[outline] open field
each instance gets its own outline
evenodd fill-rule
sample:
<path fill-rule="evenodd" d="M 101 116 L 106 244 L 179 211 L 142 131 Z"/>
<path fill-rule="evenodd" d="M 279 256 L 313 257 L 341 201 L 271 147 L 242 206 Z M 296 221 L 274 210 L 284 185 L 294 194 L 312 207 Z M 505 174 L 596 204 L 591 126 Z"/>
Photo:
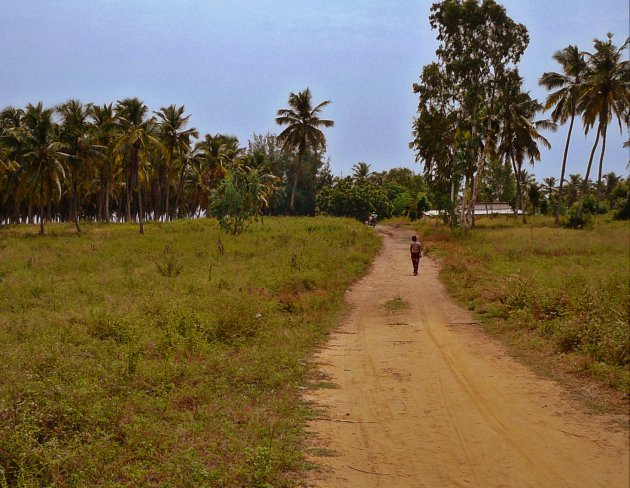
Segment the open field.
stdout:
<path fill-rule="evenodd" d="M 47 237 L 35 237 L 36 228 L 23 226 L 0 229 L 0 486 L 130 486 L 291 486 L 304 461 L 300 452 L 306 415 L 298 395 L 309 371 L 305 358 L 334 325 L 347 285 L 365 272 L 380 244 L 373 231 L 353 220 L 321 218 L 265 219 L 264 225 L 255 224 L 238 238 L 219 233 L 216 223 L 205 220 L 146 225 L 146 236 L 138 235 L 135 225 L 85 226 L 86 232 L 78 238 L 72 225 L 51 225 Z"/>
<path fill-rule="evenodd" d="M 627 222 L 610 222 L 602 218 L 591 230 L 581 231 L 554 227 L 551 219 L 535 218 L 527 225 L 516 224 L 512 217 L 479 218 L 477 230 L 470 232 L 449 229 L 430 220 L 417 223 L 416 227 L 429 252 L 439 256 L 443 264 L 441 275 L 450 293 L 463 305 L 473 311 L 488 331 L 501 335 L 526 362 L 549 375 L 572 384 L 584 399 L 596 407 L 627 409 L 627 397 L 630 390 L 630 331 L 628 327 L 630 296 L 629 226 Z"/>

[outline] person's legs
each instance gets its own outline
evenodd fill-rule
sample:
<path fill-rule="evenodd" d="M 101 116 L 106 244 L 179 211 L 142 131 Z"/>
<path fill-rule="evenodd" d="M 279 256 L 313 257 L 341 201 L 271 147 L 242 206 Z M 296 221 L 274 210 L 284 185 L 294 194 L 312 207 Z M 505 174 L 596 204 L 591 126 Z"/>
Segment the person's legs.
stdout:
<path fill-rule="evenodd" d="M 418 273 L 419 257 L 413 256 L 412 255 L 413 273 L 415 275 L 419 274 Z"/>

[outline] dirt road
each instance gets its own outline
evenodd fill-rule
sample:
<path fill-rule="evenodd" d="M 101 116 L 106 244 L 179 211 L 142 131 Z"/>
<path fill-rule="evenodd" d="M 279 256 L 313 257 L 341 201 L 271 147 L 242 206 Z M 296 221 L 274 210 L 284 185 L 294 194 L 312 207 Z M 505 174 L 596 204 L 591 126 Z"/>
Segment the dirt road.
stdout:
<path fill-rule="evenodd" d="M 334 382 L 335 388 L 311 388 L 305 398 L 322 406 L 322 415 L 309 426 L 314 438 L 309 460 L 321 466 L 308 481 L 308 487 L 479 487 L 618 488 L 630 486 L 628 435 L 608 418 L 583 413 L 557 384 L 538 378 L 480 330 L 468 312 L 452 304 L 438 280 L 436 263 L 423 257 L 419 276 L 413 276 L 408 253 L 410 231 L 379 229 L 385 244 L 370 273 L 349 291 L 347 298 L 354 310 L 316 359 L 317 377 L 324 383 Z M 409 308 L 392 313 L 384 304 L 396 305 L 405 301 Z"/>

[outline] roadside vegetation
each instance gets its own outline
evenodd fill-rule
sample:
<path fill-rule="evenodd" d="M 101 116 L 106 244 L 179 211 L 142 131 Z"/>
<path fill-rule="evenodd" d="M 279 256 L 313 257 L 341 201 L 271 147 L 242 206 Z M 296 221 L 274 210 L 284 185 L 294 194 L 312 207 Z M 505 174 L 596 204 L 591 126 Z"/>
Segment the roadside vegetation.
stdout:
<path fill-rule="evenodd" d="M 438 256 L 443 264 L 441 274 L 451 295 L 475 313 L 486 329 L 504 337 L 524 359 L 553 375 L 553 370 L 597 382 L 605 388 L 580 390 L 586 396 L 601 407 L 607 401 L 595 398 L 609 387 L 616 391 L 627 400 L 630 392 L 630 331 L 628 327 L 630 304 L 630 263 L 628 259 L 628 224 L 602 217 L 591 230 L 581 231 L 553 226 L 553 216 L 531 218 L 529 225 L 522 225 L 510 217 L 478 218 L 478 231 L 453 230 L 433 220 L 424 221 L 415 225 L 427 250 Z"/>
<path fill-rule="evenodd" d="M 131 224 L 107 225 L 85 224 L 79 237 L 73 223 L 48 225 L 47 235 L 38 237 L 36 226 L 9 226 L 0 230 L 0 486 L 294 486 L 296 470 L 303 469 L 301 446 L 306 411 L 299 398 L 300 386 L 307 383 L 308 356 L 336 323 L 346 287 L 366 270 L 380 244 L 373 231 L 353 220 L 325 218 L 265 219 L 264 225 L 253 224 L 238 237 L 220 232 L 217 222 L 206 219 L 146 224 L 144 237 Z"/>

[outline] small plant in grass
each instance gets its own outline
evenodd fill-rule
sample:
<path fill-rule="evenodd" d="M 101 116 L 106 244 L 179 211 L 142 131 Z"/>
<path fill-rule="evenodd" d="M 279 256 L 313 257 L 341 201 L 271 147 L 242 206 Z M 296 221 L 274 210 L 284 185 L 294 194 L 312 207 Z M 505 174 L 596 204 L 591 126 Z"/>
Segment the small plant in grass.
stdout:
<path fill-rule="evenodd" d="M 158 271 L 162 276 L 169 277 L 177 277 L 181 272 L 183 268 L 183 264 L 180 258 L 170 247 L 171 246 L 166 246 L 163 251 L 160 261 L 155 263 Z"/>

